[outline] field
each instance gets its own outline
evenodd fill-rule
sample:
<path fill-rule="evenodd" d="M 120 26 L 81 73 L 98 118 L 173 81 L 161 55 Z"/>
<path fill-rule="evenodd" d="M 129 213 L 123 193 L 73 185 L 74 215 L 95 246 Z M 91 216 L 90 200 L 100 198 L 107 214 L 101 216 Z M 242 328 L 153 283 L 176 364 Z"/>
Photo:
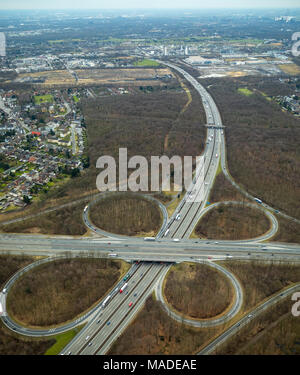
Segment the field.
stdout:
<path fill-rule="evenodd" d="M 138 198 L 130 195 L 129 193 L 110 197 L 101 200 L 90 208 L 90 217 L 92 221 L 96 226 L 109 232 L 131 236 L 138 235 L 156 235 L 162 223 L 161 213 L 159 207 L 154 203 L 142 197 Z"/>
<path fill-rule="evenodd" d="M 33 79 L 40 79 L 45 81 L 43 83 L 39 83 L 39 85 L 58 86 L 62 86 L 75 85 L 76 81 L 74 77 L 66 70 L 57 70 L 55 71 L 49 71 L 30 73 L 25 73 L 19 74 L 17 78 L 13 81 L 16 82 L 23 82 L 30 78 Z"/>
<path fill-rule="evenodd" d="M 145 69 L 133 69 L 130 68 L 126 69 L 95 69 L 75 70 L 78 77 L 78 85 L 89 85 L 98 84 L 105 85 L 109 84 L 128 85 L 136 86 L 145 85 L 163 85 L 163 82 L 155 79 L 156 75 L 162 76 L 163 75 L 169 74 L 173 75 L 170 70 L 166 68 L 152 69 L 151 68 Z"/>
<path fill-rule="evenodd" d="M 270 227 L 270 223 L 268 219 L 260 210 L 244 206 L 240 206 L 220 205 L 205 214 L 195 228 L 195 233 L 198 237 L 208 239 L 239 240 L 253 238 L 257 237 L 267 232 Z"/>
<path fill-rule="evenodd" d="M 45 355 L 58 355 L 65 346 L 79 333 L 82 328 L 84 328 L 85 324 L 82 325 L 75 328 L 60 334 L 56 335 L 52 337 L 51 338 L 55 340 L 55 341 L 54 345 L 49 348 L 45 353 Z"/>
<path fill-rule="evenodd" d="M 289 75 L 299 75 L 300 73 L 300 67 L 298 65 L 294 64 L 281 64 L 283 65 L 279 65 L 279 68 L 285 73 Z"/>
<path fill-rule="evenodd" d="M 35 96 L 34 97 L 35 104 L 52 103 L 53 103 L 54 100 L 52 95 L 48 94 L 49 95 Z"/>
<path fill-rule="evenodd" d="M 25 325 L 34 326 L 50 326 L 60 324 L 68 321 L 78 316 L 98 302 L 119 279 L 121 275 L 128 270 L 129 265 L 120 261 L 114 261 L 107 259 L 84 259 L 70 259 L 58 260 L 39 266 L 25 274 L 14 284 L 7 297 L 7 309 L 12 317 L 17 321 Z"/>
<path fill-rule="evenodd" d="M 204 264 L 182 263 L 171 268 L 165 281 L 164 293 L 169 305 L 181 314 L 190 318 L 199 319 L 210 318 L 218 315 L 225 311 L 230 304 L 233 298 L 233 291 L 229 280 L 223 274 L 212 268 Z"/>
<path fill-rule="evenodd" d="M 134 65 L 136 66 L 143 67 L 148 66 L 146 67 L 151 66 L 152 66 L 156 67 L 160 65 L 159 63 L 153 60 L 147 59 L 143 59 L 143 60 L 135 62 Z"/>
<path fill-rule="evenodd" d="M 45 85 L 53 87 L 56 86 L 81 86 L 104 85 L 125 85 L 138 86 L 143 85 L 150 86 L 148 85 L 160 86 L 165 85 L 165 82 L 156 78 L 158 76 L 170 75 L 174 76 L 170 70 L 166 68 L 147 68 L 143 69 L 139 68 L 117 69 L 112 68 L 108 69 L 81 69 L 75 70 L 78 80 L 67 70 L 61 70 L 32 73 L 23 73 L 18 75 L 14 82 L 24 82 L 30 78 L 33 79 L 42 79 L 43 83 L 35 83 L 38 85 Z M 151 66 L 158 66 L 153 62 L 151 62 Z M 143 62 L 142 67 L 145 66 Z"/>
<path fill-rule="evenodd" d="M 238 92 L 246 96 L 249 96 L 253 94 L 254 93 L 250 90 L 246 88 L 238 88 Z"/>

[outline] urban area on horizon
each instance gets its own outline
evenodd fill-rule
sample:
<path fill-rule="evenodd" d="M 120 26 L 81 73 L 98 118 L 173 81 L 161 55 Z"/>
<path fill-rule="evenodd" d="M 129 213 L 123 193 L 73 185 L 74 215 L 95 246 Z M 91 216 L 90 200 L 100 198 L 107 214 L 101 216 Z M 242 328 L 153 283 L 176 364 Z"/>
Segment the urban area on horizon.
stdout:
<path fill-rule="evenodd" d="M 105 9 L 1 10 L 0 17 L 0 355 L 104 355 L 105 369 L 136 372 L 139 364 L 129 361 L 136 355 L 228 355 L 300 355 L 300 9 L 278 0 L 272 9 Z M 148 370 L 194 369 L 199 356 L 176 364 L 164 357 L 148 364 Z M 115 355 L 126 355 L 124 362 L 114 362 Z M 12 1 L 12 9 L 21 2 Z"/>

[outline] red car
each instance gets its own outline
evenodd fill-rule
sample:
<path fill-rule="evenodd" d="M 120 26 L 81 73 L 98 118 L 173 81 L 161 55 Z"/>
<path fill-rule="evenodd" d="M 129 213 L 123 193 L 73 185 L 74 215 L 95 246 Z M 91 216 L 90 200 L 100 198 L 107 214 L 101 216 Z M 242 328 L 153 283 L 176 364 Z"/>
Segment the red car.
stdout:
<path fill-rule="evenodd" d="M 133 302 L 130 302 L 129 305 L 130 308 L 133 304 Z"/>

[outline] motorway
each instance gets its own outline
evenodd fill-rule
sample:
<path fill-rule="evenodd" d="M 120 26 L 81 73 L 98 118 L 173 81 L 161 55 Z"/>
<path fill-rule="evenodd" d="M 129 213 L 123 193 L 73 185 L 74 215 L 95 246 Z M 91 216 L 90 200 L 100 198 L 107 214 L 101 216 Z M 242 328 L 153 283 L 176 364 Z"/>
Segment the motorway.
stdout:
<path fill-rule="evenodd" d="M 211 354 L 220 346 L 231 337 L 236 334 L 251 321 L 258 317 L 258 316 L 269 308 L 293 293 L 300 290 L 300 283 L 296 284 L 298 285 L 294 285 L 283 291 L 281 291 L 273 296 L 263 303 L 254 309 L 248 314 L 238 321 L 214 340 L 210 343 L 197 354 L 199 355 L 206 355 Z"/>
<path fill-rule="evenodd" d="M 78 255 L 87 254 L 98 256 L 104 256 L 113 251 L 120 258 L 126 260 L 135 259 L 133 260 L 160 261 L 181 261 L 189 257 L 218 256 L 228 254 L 233 256 L 260 257 L 265 257 L 271 259 L 299 260 L 300 250 L 300 245 L 296 244 L 288 244 L 273 242 L 264 243 L 237 241 L 223 241 L 190 240 L 184 239 L 178 242 L 174 242 L 174 240 L 162 238 L 155 241 L 145 241 L 141 238 L 134 238 L 126 240 L 117 240 L 102 238 L 79 237 L 77 238 L 65 236 L 28 235 L 0 234 L 0 251 L 9 253 L 48 256 L 63 255 L 70 253 Z"/>
<path fill-rule="evenodd" d="M 154 263 L 151 264 L 141 263 L 127 282 L 128 286 L 123 293 L 116 293 L 114 297 L 109 302 L 105 307 L 100 309 L 98 314 L 90 322 L 60 354 L 80 354 L 84 355 L 93 354 L 105 354 L 116 337 L 120 335 L 122 331 L 133 318 L 137 312 L 143 305 L 146 299 L 152 292 L 153 287 L 160 275 L 166 267 L 166 264 Z"/>
<path fill-rule="evenodd" d="M 170 63 L 161 62 L 182 74 L 194 87 L 201 96 L 207 118 L 207 141 L 204 153 L 204 181 L 202 181 L 204 194 L 199 202 L 191 202 L 189 189 L 168 222 L 165 221 L 159 235 L 155 241 L 145 241 L 140 238 L 126 238 L 109 234 L 109 238 L 97 238 L 58 236 L 26 235 L 0 234 L 0 253 L 54 256 L 64 255 L 83 256 L 81 255 L 108 257 L 114 255 L 118 258 L 133 262 L 137 260 L 143 261 L 132 272 L 125 294 L 119 293 L 116 287 L 108 305 L 104 308 L 100 303 L 89 317 L 88 323 L 60 354 L 105 354 L 111 345 L 132 320 L 154 288 L 158 288 L 171 263 L 184 261 L 207 262 L 212 265 L 217 266 L 211 261 L 223 259 L 256 259 L 272 261 L 300 261 L 300 245 L 273 243 L 260 244 L 257 239 L 253 241 L 215 241 L 189 240 L 190 235 L 205 209 L 209 193 L 213 185 L 220 160 L 223 171 L 229 176 L 226 166 L 225 141 L 221 118 L 218 110 L 212 98 L 204 88 L 191 76 L 182 69 Z M 239 309 L 242 302 L 242 294 L 237 282 L 234 308 L 230 313 L 230 319 Z M 91 225 L 86 211 L 82 216 L 87 226 Z M 1 300 L 5 307 L 5 298 L 2 293 Z M 182 215 L 179 221 L 175 219 L 178 214 Z M 97 228 L 91 228 L 97 233 Z"/>

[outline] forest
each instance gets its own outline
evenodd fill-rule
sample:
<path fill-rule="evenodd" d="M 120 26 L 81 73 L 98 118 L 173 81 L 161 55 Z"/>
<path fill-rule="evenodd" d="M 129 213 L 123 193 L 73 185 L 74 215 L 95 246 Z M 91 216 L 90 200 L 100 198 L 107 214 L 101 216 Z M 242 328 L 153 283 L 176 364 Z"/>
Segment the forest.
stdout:
<path fill-rule="evenodd" d="M 297 218 L 300 218 L 300 206 L 295 203 L 300 201 L 300 150 L 299 146 L 300 132 L 300 124 L 298 119 L 294 118 L 292 114 L 283 112 L 278 104 L 267 98 L 257 87 L 266 91 L 271 92 L 272 83 L 268 80 L 264 85 L 258 80 L 244 78 L 240 79 L 227 79 L 209 79 L 204 82 L 217 104 L 221 113 L 224 125 L 226 126 L 225 133 L 227 156 L 229 170 L 234 179 L 250 193 L 277 209 Z M 249 96 L 241 94 L 237 89 L 246 87 L 254 93 Z M 274 84 L 274 92 L 279 93 L 277 80 Z M 288 92 L 288 87 L 283 84 L 281 92 Z"/>

